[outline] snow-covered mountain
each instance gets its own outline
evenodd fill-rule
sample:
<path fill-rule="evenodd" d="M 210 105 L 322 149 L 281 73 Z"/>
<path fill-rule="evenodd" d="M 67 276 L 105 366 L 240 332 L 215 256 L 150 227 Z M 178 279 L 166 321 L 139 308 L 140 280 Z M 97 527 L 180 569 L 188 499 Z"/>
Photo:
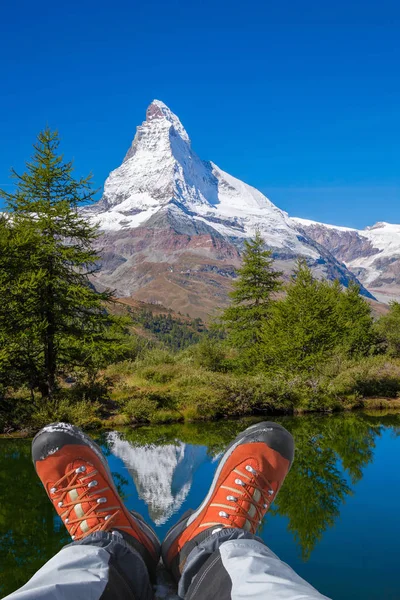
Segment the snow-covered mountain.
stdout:
<path fill-rule="evenodd" d="M 133 479 L 139 496 L 148 506 L 150 516 L 156 525 L 161 525 L 167 522 L 170 517 L 179 510 L 190 491 L 194 474 L 201 464 L 207 460 L 207 448 L 203 446 L 194 446 L 179 442 L 159 446 L 150 444 L 143 446 L 135 445 L 126 440 L 117 432 L 110 432 L 107 437 L 107 442 L 113 454 L 122 460 Z"/>
<path fill-rule="evenodd" d="M 299 218 L 292 219 L 299 225 L 300 231 L 328 249 L 339 261 L 343 262 L 370 291 L 378 300 L 386 302 L 392 299 L 400 299 L 400 225 L 380 222 L 363 230 L 354 229 L 324 224 Z"/>
<path fill-rule="evenodd" d="M 189 137 L 177 116 L 162 102 L 154 100 L 148 108 L 145 122 L 138 128 L 133 142 L 121 166 L 113 171 L 105 182 L 103 198 L 96 219 L 104 230 L 118 230 L 140 226 L 160 211 L 170 210 L 178 218 L 185 219 L 188 215 L 202 230 L 204 225 L 225 236 L 245 238 L 253 234 L 257 228 L 261 230 L 266 241 L 273 247 L 315 258 L 319 256 L 317 251 L 301 238 L 285 212 L 279 209 L 259 191 L 224 172 L 211 162 L 202 161 L 192 149 Z"/>
<path fill-rule="evenodd" d="M 277 260 L 277 267 L 289 274 L 298 255 L 305 257 L 319 277 L 338 278 L 345 284 L 354 277 L 332 254 L 298 229 L 298 225 L 259 191 L 226 173 L 213 163 L 201 160 L 193 150 L 189 136 L 177 116 L 162 102 L 154 100 L 147 109 L 146 120 L 137 129 L 136 134 L 122 164 L 110 174 L 105 183 L 103 198 L 85 211 L 100 227 L 103 232 L 98 244 L 102 251 L 102 265 L 97 284 L 114 288 L 119 296 L 132 296 L 147 302 L 158 302 L 180 311 L 202 316 L 212 312 L 216 305 L 224 305 L 236 269 L 240 264 L 240 254 L 244 240 L 259 230 Z"/>

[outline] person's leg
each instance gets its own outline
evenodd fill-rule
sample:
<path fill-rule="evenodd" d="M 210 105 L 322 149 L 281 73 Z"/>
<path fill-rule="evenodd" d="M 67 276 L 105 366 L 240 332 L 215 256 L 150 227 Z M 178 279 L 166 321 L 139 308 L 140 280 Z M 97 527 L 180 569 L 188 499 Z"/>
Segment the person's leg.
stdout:
<path fill-rule="evenodd" d="M 68 424 L 58 423 L 43 428 L 32 442 L 32 454 L 34 465 L 51 501 L 72 537 L 73 543 L 65 547 L 35 574 L 27 584 L 7 597 L 13 600 L 50 599 L 62 600 L 135 599 L 148 600 L 153 597 L 149 577 L 154 575 L 160 553 L 160 546 L 156 535 L 139 514 L 127 510 L 117 492 L 106 460 L 98 446 L 79 429 Z"/>
<path fill-rule="evenodd" d="M 110 532 L 98 531 L 80 541 L 72 543 L 65 547 L 42 567 L 22 588 L 7 596 L 7 600 L 89 600 L 152 600 L 153 596 L 148 569 L 139 551 L 124 538 L 121 532 L 114 531 Z"/>
<path fill-rule="evenodd" d="M 213 534 L 211 529 L 207 532 L 209 537 L 205 537 L 188 555 L 179 582 L 179 596 L 188 600 L 243 600 L 247 598 L 254 600 L 322 600 L 326 598 L 299 576 L 258 539 L 251 533 L 236 529 L 225 528 Z"/>
<path fill-rule="evenodd" d="M 162 554 L 164 563 L 179 583 L 179 596 L 188 600 L 208 599 L 225 600 L 240 600 L 245 598 L 278 600 L 283 598 L 292 600 L 325 598 L 284 563 L 255 536 L 257 528 L 279 490 L 291 466 L 294 455 L 294 444 L 292 436 L 279 424 L 264 422 L 251 427 L 240 434 L 227 449 L 219 464 L 208 494 L 197 510 L 185 515 L 168 533 L 162 545 Z"/>

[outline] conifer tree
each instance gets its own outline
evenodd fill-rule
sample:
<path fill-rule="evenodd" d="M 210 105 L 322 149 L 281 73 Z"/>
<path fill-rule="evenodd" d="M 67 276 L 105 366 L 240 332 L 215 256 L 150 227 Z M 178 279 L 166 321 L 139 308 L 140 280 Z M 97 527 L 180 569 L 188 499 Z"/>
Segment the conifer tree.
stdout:
<path fill-rule="evenodd" d="M 390 304 L 390 308 L 389 312 L 378 320 L 376 324 L 376 332 L 389 355 L 396 357 L 400 357 L 400 303 L 396 301 L 392 301 Z"/>
<path fill-rule="evenodd" d="M 23 275 L 26 264 L 34 257 L 35 249 L 41 241 L 33 229 L 26 227 L 20 227 L 13 225 L 9 215 L 5 213 L 0 220 L 0 384 L 4 389 L 9 386 L 18 387 L 26 382 L 32 390 L 37 387 L 37 383 L 41 378 L 38 356 L 40 352 L 38 345 L 38 324 L 36 318 L 36 305 L 33 299 L 36 293 L 40 276 L 34 267 L 27 277 Z"/>
<path fill-rule="evenodd" d="M 286 289 L 286 296 L 274 305 L 271 319 L 263 326 L 263 338 L 265 345 L 265 361 L 276 369 L 285 371 L 289 368 L 295 370 L 314 370 L 317 364 L 325 361 L 337 344 L 340 334 L 337 325 L 336 302 L 335 297 L 340 291 L 325 281 L 319 281 L 313 275 L 305 260 L 299 259 L 291 282 Z"/>
<path fill-rule="evenodd" d="M 359 294 L 360 287 L 352 281 L 347 289 L 343 290 L 339 282 L 321 281 L 315 278 L 304 259 L 299 259 L 291 282 L 286 289 L 286 297 L 275 304 L 270 321 L 264 326 L 265 360 L 276 369 L 290 369 L 313 372 L 335 354 L 348 358 L 369 354 L 374 341 L 373 323 L 370 306 Z"/>
<path fill-rule="evenodd" d="M 337 326 L 340 333 L 340 344 L 342 352 L 351 357 L 366 355 L 371 351 L 375 341 L 375 335 L 373 327 L 373 321 L 370 304 L 360 295 L 360 287 L 355 281 L 350 281 L 348 287 L 337 296 Z"/>
<path fill-rule="evenodd" d="M 80 345 L 102 339 L 109 320 L 103 304 L 110 300 L 110 293 L 96 293 L 88 278 L 95 273 L 99 257 L 91 245 L 97 236 L 97 229 L 80 214 L 78 208 L 94 197 L 89 178 L 74 179 L 72 162 L 65 162 L 58 153 L 59 135 L 47 128 L 38 135 L 32 160 L 26 164 L 26 170 L 21 176 L 12 170 L 16 190 L 10 193 L 0 190 L 0 196 L 6 201 L 7 215 L 0 224 L 1 244 L 0 269 L 0 370 L 3 374 L 8 364 L 16 364 L 20 374 L 32 389 L 39 389 L 43 396 L 52 399 L 56 390 L 56 376 L 68 365 L 80 364 L 83 359 L 77 349 Z"/>
<path fill-rule="evenodd" d="M 228 342 L 240 351 L 240 361 L 247 366 L 253 366 L 258 360 L 259 347 L 262 339 L 262 325 L 269 318 L 273 296 L 281 287 L 281 279 L 282 273 L 273 269 L 273 263 L 272 252 L 265 249 L 265 243 L 261 236 L 260 232 L 256 231 L 255 238 L 245 242 L 245 247 L 242 258 L 242 267 L 237 271 L 238 277 L 234 284 L 233 289 L 230 295 L 232 303 L 222 314 L 221 320 L 228 334 Z"/>

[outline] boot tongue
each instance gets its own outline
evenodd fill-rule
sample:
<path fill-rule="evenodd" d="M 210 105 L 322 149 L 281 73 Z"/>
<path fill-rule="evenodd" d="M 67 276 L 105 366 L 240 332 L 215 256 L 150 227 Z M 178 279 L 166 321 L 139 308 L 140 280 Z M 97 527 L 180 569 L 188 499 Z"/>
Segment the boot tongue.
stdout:
<path fill-rule="evenodd" d="M 92 465 L 86 465 L 86 470 L 80 474 L 76 482 L 76 487 L 67 494 L 69 502 L 75 502 L 84 494 L 82 501 L 73 506 L 68 520 L 83 519 L 76 528 L 77 523 L 73 526 L 76 531 L 76 536 L 84 535 L 93 528 L 104 523 L 105 517 L 108 512 L 106 507 L 111 505 L 107 502 L 107 493 L 110 489 L 103 482 L 100 474 L 96 471 Z M 82 519 L 90 510 L 92 511 L 88 518 Z M 89 487 L 89 484 L 95 481 L 98 483 L 94 486 Z M 102 498 L 106 498 L 106 502 L 97 501 Z M 103 517 L 95 513 L 103 513 Z M 79 468 L 80 464 L 75 467 Z"/>

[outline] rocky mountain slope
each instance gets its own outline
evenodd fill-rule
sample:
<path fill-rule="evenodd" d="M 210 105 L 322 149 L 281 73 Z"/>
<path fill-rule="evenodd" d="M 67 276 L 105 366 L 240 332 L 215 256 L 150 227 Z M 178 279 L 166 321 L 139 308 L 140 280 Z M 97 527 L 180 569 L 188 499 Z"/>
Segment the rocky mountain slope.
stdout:
<path fill-rule="evenodd" d="M 328 225 L 299 218 L 294 220 L 299 226 L 299 231 L 322 245 L 334 255 L 339 261 L 344 263 L 379 301 L 386 302 L 392 299 L 400 299 L 400 225 L 380 222 L 363 230 Z"/>
<path fill-rule="evenodd" d="M 96 279 L 96 285 L 112 287 L 120 297 L 132 296 L 139 300 L 158 303 L 191 315 L 205 317 L 227 302 L 227 295 L 239 263 L 244 240 L 259 230 L 277 259 L 277 267 L 289 275 L 298 256 L 304 256 L 318 276 L 339 279 L 344 285 L 355 276 L 326 249 L 318 243 L 259 191 L 226 173 L 213 163 L 201 160 L 193 150 L 188 134 L 176 115 L 162 102 L 155 100 L 148 107 L 144 123 L 140 126 L 121 166 L 112 172 L 105 183 L 103 196 L 99 203 L 84 210 L 101 227 L 102 235 L 98 242 L 102 257 L 101 271 Z"/>

